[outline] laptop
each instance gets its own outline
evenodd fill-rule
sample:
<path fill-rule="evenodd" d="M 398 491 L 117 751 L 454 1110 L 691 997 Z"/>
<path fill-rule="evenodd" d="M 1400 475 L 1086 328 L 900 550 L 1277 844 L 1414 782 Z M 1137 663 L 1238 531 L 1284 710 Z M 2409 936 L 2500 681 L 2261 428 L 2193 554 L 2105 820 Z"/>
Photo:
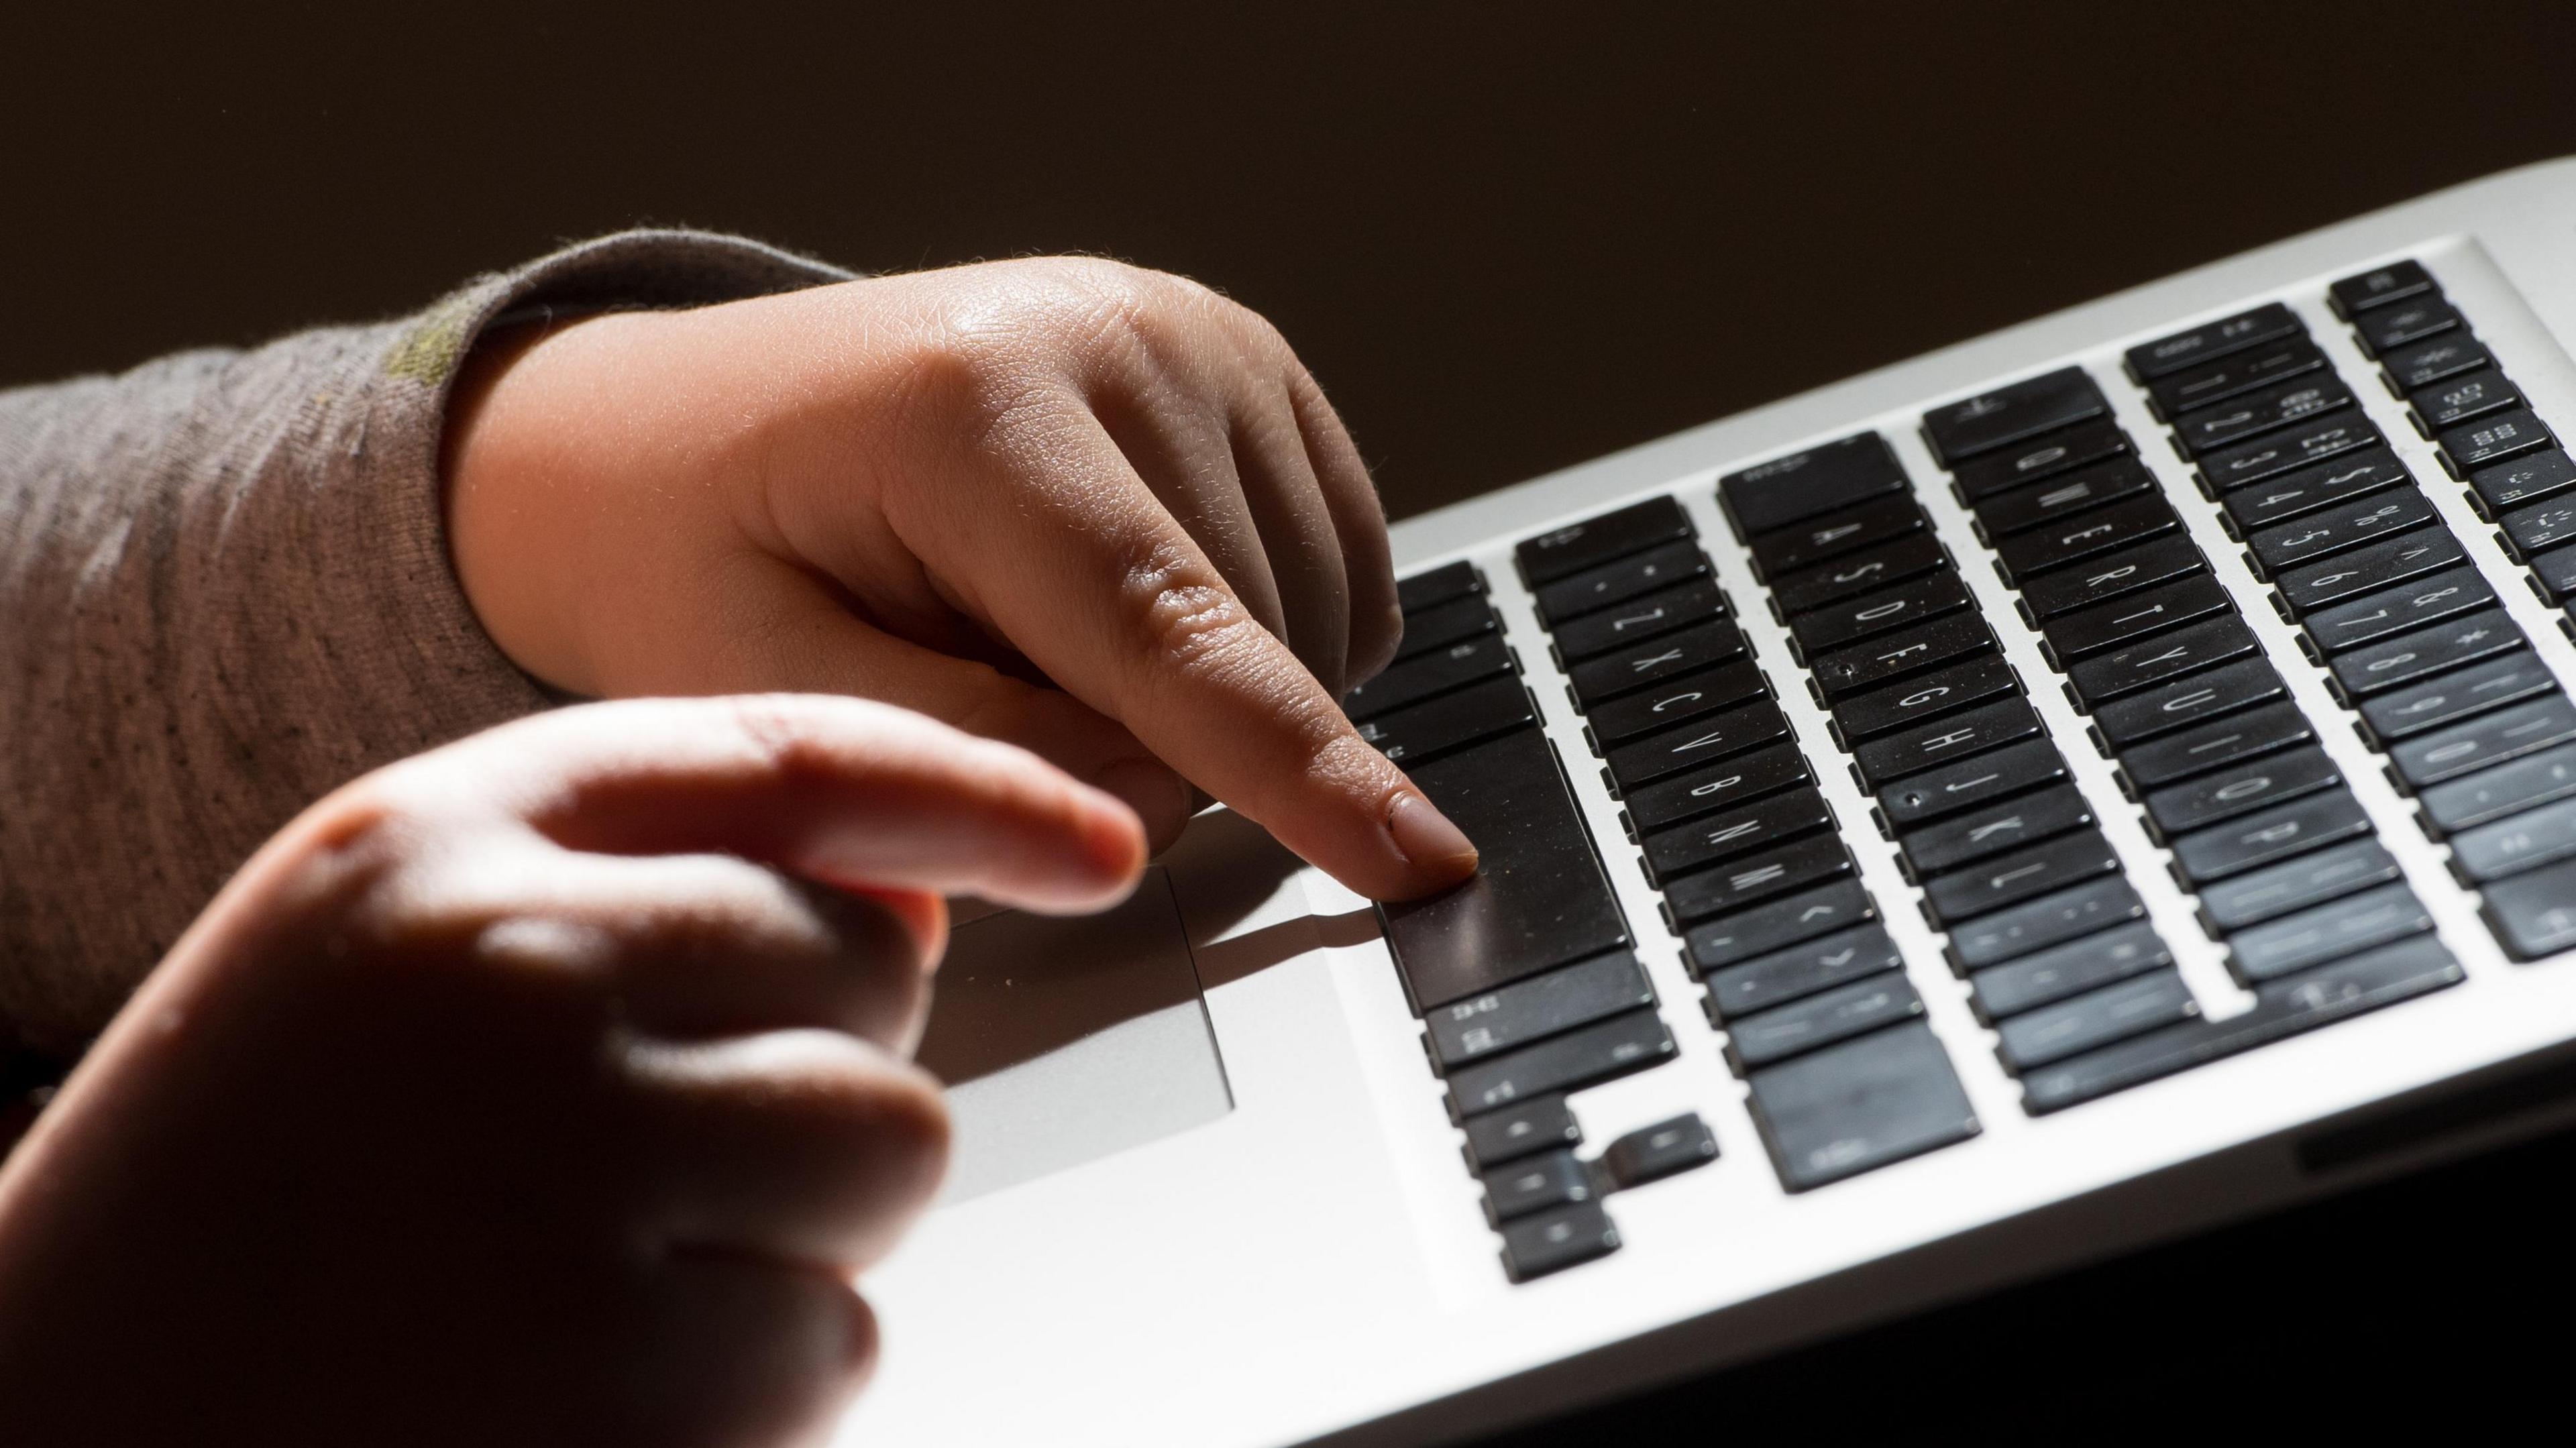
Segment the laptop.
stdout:
<path fill-rule="evenodd" d="M 2576 1114 L 2576 466 L 2554 429 L 2576 426 L 2575 160 L 2468 184 L 1401 523 L 1394 531 L 1408 628 L 1403 658 L 1348 696 L 1348 712 L 1483 848 L 1480 877 L 1448 896 L 1382 908 L 1349 893 L 1222 809 L 1203 814 L 1120 909 L 1086 922 L 997 914 L 958 927 L 922 1055 L 952 1086 L 959 1144 L 943 1200 L 864 1286 L 884 1321 L 883 1365 L 842 1434 L 872 1444 L 1383 1445 L 1450 1442 L 2550 1128 Z"/>

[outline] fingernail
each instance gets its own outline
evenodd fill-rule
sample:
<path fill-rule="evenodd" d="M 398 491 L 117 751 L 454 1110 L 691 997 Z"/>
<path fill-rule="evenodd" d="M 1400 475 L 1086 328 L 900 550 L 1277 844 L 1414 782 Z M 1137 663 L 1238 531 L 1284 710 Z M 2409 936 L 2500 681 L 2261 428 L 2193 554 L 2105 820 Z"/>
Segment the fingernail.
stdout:
<path fill-rule="evenodd" d="M 1425 798 L 1409 789 L 1397 792 L 1388 811 L 1387 830 L 1399 854 L 1415 868 L 1460 878 L 1473 871 L 1478 857 L 1475 846 L 1456 825 Z"/>
<path fill-rule="evenodd" d="M 1101 770 L 1094 781 L 1096 786 L 1118 798 L 1136 813 L 1152 840 L 1168 843 L 1195 811 L 1191 788 L 1177 773 L 1156 760 L 1128 759 L 1112 763 Z"/>

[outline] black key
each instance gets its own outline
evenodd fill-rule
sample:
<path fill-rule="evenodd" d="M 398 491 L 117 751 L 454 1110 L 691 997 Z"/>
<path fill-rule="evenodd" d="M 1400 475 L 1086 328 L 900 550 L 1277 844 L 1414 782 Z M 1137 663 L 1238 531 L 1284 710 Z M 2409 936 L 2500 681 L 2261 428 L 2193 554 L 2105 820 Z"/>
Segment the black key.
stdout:
<path fill-rule="evenodd" d="M 1710 1011 L 1720 1022 L 1730 1022 L 1871 975 L 1902 970 L 1902 956 L 1881 925 L 1866 923 L 1786 947 L 1706 975 Z"/>
<path fill-rule="evenodd" d="M 2093 822 L 2094 817 L 2081 792 L 2068 783 L 1917 827 L 1902 836 L 1901 857 L 1915 877 L 1924 877 L 1959 868 Z"/>
<path fill-rule="evenodd" d="M 1900 831 L 2039 786 L 2066 781 L 2067 767 L 2054 742 L 2044 738 L 2027 740 L 1911 776 L 1879 792 L 1877 804 L 1891 828 Z"/>
<path fill-rule="evenodd" d="M 2310 745 L 2258 757 L 2184 783 L 2149 792 L 2144 800 L 2148 817 L 2165 836 L 2179 835 L 2340 783 L 2340 771 L 2321 749 Z"/>
<path fill-rule="evenodd" d="M 2436 526 L 2366 544 L 2344 554 L 2286 570 L 2270 579 L 2293 617 L 2456 565 L 2466 557 L 2459 543 L 2446 527 Z"/>
<path fill-rule="evenodd" d="M 1788 625 L 1802 650 L 1810 652 L 1827 650 L 1966 608 L 1971 599 L 1957 572 L 1945 568 L 1910 581 L 1791 617 Z"/>
<path fill-rule="evenodd" d="M 2367 418 L 2355 412 L 2327 416 L 2310 425 L 2287 433 L 2271 435 L 2208 454 L 2198 460 L 2199 471 L 2212 494 L 2220 494 L 2349 452 L 2383 443 L 2382 435 Z"/>
<path fill-rule="evenodd" d="M 1719 1147 L 1713 1133 L 1696 1113 L 1685 1114 L 1626 1134 L 1607 1145 L 1601 1159 L 1615 1185 L 1621 1189 L 1633 1188 L 1701 1166 L 1717 1158 Z"/>
<path fill-rule="evenodd" d="M 1676 875 L 1776 845 L 1787 838 L 1832 826 L 1834 819 L 1822 796 L 1812 788 L 1800 788 L 1760 800 L 1755 803 L 1648 836 L 1644 842 L 1648 878 L 1659 883 Z"/>
<path fill-rule="evenodd" d="M 2453 873 L 2469 884 L 2496 880 L 2576 854 L 2576 798 L 2562 798 L 2552 803 L 2450 835 Z M 2550 759 L 2545 755 L 2537 759 L 2503 767 L 2509 770 L 2522 769 Z"/>
<path fill-rule="evenodd" d="M 1568 1091 L 1654 1066 L 1673 1057 L 1677 1047 L 1655 1011 L 1644 1009 L 1596 1023 L 1507 1054 L 1466 1065 L 1449 1074 L 1449 1088 L 1461 1120 L 1537 1095 Z"/>
<path fill-rule="evenodd" d="M 1707 558 L 1694 542 L 1678 542 L 1655 548 L 1551 583 L 1534 590 L 1539 615 L 1552 627 L 1591 611 L 1620 603 L 1710 572 Z"/>
<path fill-rule="evenodd" d="M 1509 1279 L 1518 1284 L 1608 1255 L 1622 1244 L 1615 1226 L 1597 1203 L 1587 1203 L 1513 1222 L 1503 1229 L 1502 1259 Z"/>
<path fill-rule="evenodd" d="M 1496 1165 L 1544 1150 L 1577 1146 L 1583 1140 L 1580 1128 L 1561 1094 L 1532 1098 L 1466 1121 L 1467 1155 L 1471 1166 L 1480 1173 Z"/>
<path fill-rule="evenodd" d="M 2199 912 L 2205 924 L 2217 934 L 2237 930 L 2402 877 L 2398 865 L 2377 840 L 2365 838 L 2324 849 L 2206 885 L 2199 897 Z"/>
<path fill-rule="evenodd" d="M 2286 687 L 2269 663 L 2258 656 L 2170 682 L 2141 693 L 2114 701 L 2094 711 L 2093 728 L 2105 743 L 2123 754 L 2140 741 L 2241 709 L 2285 697 Z"/>
<path fill-rule="evenodd" d="M 1846 880 L 1788 896 L 1692 929 L 1685 940 L 1692 965 L 1706 975 L 1816 937 L 1878 918 L 1873 902 L 1859 884 Z"/>
<path fill-rule="evenodd" d="M 1865 789 L 1874 789 L 1928 768 L 2041 733 L 2040 721 L 2026 700 L 2016 697 L 2003 699 L 1970 710 L 1911 725 L 1899 731 L 1860 743 L 1853 751 L 1853 768 Z"/>
<path fill-rule="evenodd" d="M 2143 974 L 2006 1020 L 1999 1025 L 1998 1056 L 2016 1073 L 2199 1016 L 2198 1005 L 2176 970 L 2166 969 Z"/>
<path fill-rule="evenodd" d="M 2087 829 L 1988 859 L 1971 868 L 1935 878 L 1925 887 L 1924 904 L 1937 929 L 2101 876 L 2117 874 L 2121 867 L 2116 855 L 2097 829 Z"/>
<path fill-rule="evenodd" d="M 2502 656 L 2460 671 L 2365 699 L 2358 710 L 2374 745 L 2386 752 L 2396 741 L 2448 725 L 2489 709 L 2558 689 L 2555 678 L 2536 656 L 2527 652 Z"/>
<path fill-rule="evenodd" d="M 2545 601 L 2565 607 L 2576 607 L 2576 546 L 2562 548 L 2529 560 L 2530 580 L 2534 589 Z"/>
<path fill-rule="evenodd" d="M 1809 768 L 1794 744 L 1784 744 L 1690 769 L 1680 776 L 1624 792 L 1627 812 L 1636 831 L 1650 831 L 1730 807 L 1811 779 Z"/>
<path fill-rule="evenodd" d="M 1975 1136 L 1980 1126 L 1944 1051 L 1926 1023 L 1916 1021 L 1838 1044 L 1751 1075 L 1751 1107 L 1786 1189 L 1805 1191 Z"/>
<path fill-rule="evenodd" d="M 2527 408 L 2515 408 L 2439 433 L 2437 441 L 2457 472 L 2464 476 L 2507 459 L 2551 444 L 2554 439 L 2545 425 Z"/>
<path fill-rule="evenodd" d="M 2227 493 L 2220 500 L 2240 535 L 2388 487 L 2413 483 L 2413 477 L 2394 453 L 2384 448 L 2372 448 Z"/>
<path fill-rule="evenodd" d="M 1677 499 L 1663 495 L 1520 542 L 1515 552 L 1524 577 L 1533 587 L 1551 583 L 1633 553 L 1694 535 L 1690 524 Z"/>
<path fill-rule="evenodd" d="M 1886 634 L 1809 660 L 1811 676 L 1828 697 L 1847 694 L 1994 648 L 1993 636 L 1981 616 L 1971 612 L 1955 612 L 1894 633 Z"/>
<path fill-rule="evenodd" d="M 1552 631 L 1561 658 L 1568 662 L 1582 661 L 1634 641 L 1653 638 L 1690 624 L 1720 617 L 1726 612 L 1725 602 L 1713 580 L 1704 577 L 1568 621 Z"/>
<path fill-rule="evenodd" d="M 2471 490 L 2488 517 L 2576 488 L 2576 463 L 2563 448 L 2552 448 L 2472 473 Z"/>
<path fill-rule="evenodd" d="M 1924 529 L 1926 519 L 1911 493 L 1886 496 L 1756 538 L 1749 547 L 1757 575 L 1766 579 L 1803 570 L 1828 559 L 1864 549 Z"/>
<path fill-rule="evenodd" d="M 2301 625 L 2323 653 L 2329 655 L 2495 603 L 2495 594 L 2475 565 L 2463 565 L 2311 613 Z"/>
<path fill-rule="evenodd" d="M 2528 649 L 2519 627 L 2500 609 L 2486 609 L 2335 655 L 2328 664 L 2335 681 L 2350 695 L 2357 698 L 2454 669 L 2492 655 Z"/>
<path fill-rule="evenodd" d="M 1728 1055 L 1739 1071 L 1748 1071 L 1903 1021 L 1920 1017 L 1926 1012 L 1922 999 L 1901 973 L 1890 973 L 1831 989 L 1781 1007 L 1728 1023 Z"/>
<path fill-rule="evenodd" d="M 1481 576 L 1471 563 L 1461 560 L 1398 580 L 1398 600 L 1401 611 L 1410 615 L 1471 594 L 1482 594 L 1485 586 Z"/>
<path fill-rule="evenodd" d="M 2487 365 L 2492 359 L 2475 337 L 2460 329 L 2425 341 L 2398 348 L 2382 356 L 2384 372 L 2396 390 L 2403 392 L 2422 388 L 2449 376 Z"/>
<path fill-rule="evenodd" d="M 2482 368 L 2422 389 L 2410 397 L 2418 417 L 2429 431 L 2438 433 L 2521 402 L 2519 390 L 2505 375 L 2491 368 Z"/>
<path fill-rule="evenodd" d="M 1945 951 L 1958 971 L 1966 973 L 2025 956 L 2144 916 L 2144 904 L 2125 878 L 2108 875 L 1988 915 L 1951 930 Z"/>
<path fill-rule="evenodd" d="M 2246 349 L 2171 374 L 2148 385 L 2162 417 L 2171 420 L 2231 398 L 2325 368 L 2325 358 L 2304 335 Z"/>
<path fill-rule="evenodd" d="M 2053 662 L 2080 658 L 2129 643 L 2153 633 L 2233 609 L 2233 600 L 2215 578 L 2201 574 L 2053 618 L 2043 628 Z"/>
<path fill-rule="evenodd" d="M 2084 566 L 2023 581 L 2021 597 L 2034 616 L 2042 620 L 2207 569 L 2205 560 L 2188 535 L 2177 532 L 2136 547 L 2093 559 Z"/>
<path fill-rule="evenodd" d="M 2249 985 L 2272 980 L 2433 928 L 2434 922 L 2407 884 L 2401 880 L 2240 930 L 2229 937 L 2229 966 L 2240 981 Z"/>
<path fill-rule="evenodd" d="M 2008 583 L 2021 588 L 2031 577 L 2148 540 L 2180 526 L 2170 504 L 2158 493 L 2117 502 L 2075 516 L 2057 519 L 2046 527 L 1999 541 L 1995 546 L 1999 571 Z"/>
<path fill-rule="evenodd" d="M 2133 457 L 2119 457 L 2104 464 L 2061 475 L 2019 489 L 1993 495 L 1976 504 L 1977 518 L 1990 537 L 2004 537 L 2049 523 L 2060 516 L 2157 488 L 2154 475 Z"/>
<path fill-rule="evenodd" d="M 2541 554 L 2576 540 L 2576 499 L 2560 497 L 2524 505 L 2504 514 L 2497 520 L 2508 551 L 2517 561 L 2529 561 Z"/>
<path fill-rule="evenodd" d="M 1494 1227 L 1546 1210 L 1569 1207 L 1594 1200 L 1596 1193 L 1591 1171 L 1571 1150 L 1557 1150 L 1512 1163 L 1484 1176 L 1486 1217 Z"/>
<path fill-rule="evenodd" d="M 1418 1008 L 1428 1010 L 1628 943 L 1627 929 L 1544 733 L 1523 729 L 1413 769 L 1413 782 L 1478 845 L 1482 858 L 1476 877 L 1442 895 L 1383 906 L 1388 940 Z"/>
<path fill-rule="evenodd" d="M 1904 682 L 1843 699 L 1834 705 L 1837 726 L 1846 740 L 1861 739 L 2003 694 L 2019 692 L 2018 680 L 2000 655 L 1988 653 Z"/>
<path fill-rule="evenodd" d="M 1672 680 L 1658 686 L 1591 708 L 1586 716 L 1593 736 L 1605 747 L 1767 695 L 1769 690 L 1759 670 L 1749 661 L 1741 660 Z"/>
<path fill-rule="evenodd" d="M 2165 681 L 2249 654 L 2259 653 L 2259 644 L 2242 618 L 2231 613 L 2147 638 L 2127 647 L 2075 662 L 2068 669 L 2068 685 L 2084 709 L 2097 712 L 2105 701 L 2154 686 Z"/>
<path fill-rule="evenodd" d="M 2436 291 L 2435 283 L 2419 262 L 2410 259 L 2397 262 L 2332 283 L 2329 290 L 2337 312 L 2348 320 L 2357 318 L 2369 310 Z"/>
<path fill-rule="evenodd" d="M 2175 433 L 2187 453 L 2194 457 L 2220 447 L 2231 445 L 2351 404 L 2355 396 L 2340 380 L 2303 377 L 2266 387 L 2190 415 L 2176 424 Z"/>
<path fill-rule="evenodd" d="M 2492 884 L 2483 889 L 2483 913 L 2489 928 L 2505 951 L 2517 960 L 2535 960 L 2576 946 L 2576 860 Z"/>
<path fill-rule="evenodd" d="M 1850 855 L 1835 834 L 1812 835 L 1739 858 L 1718 868 L 1674 879 L 1665 886 L 1666 901 L 1676 921 L 1691 922 L 1726 913 L 1787 892 L 1818 885 L 1853 872 Z"/>
<path fill-rule="evenodd" d="M 1344 710 L 1354 719 L 1372 718 L 1514 669 L 1509 650 L 1499 636 L 1490 634 L 1408 660 L 1351 689 L 1343 698 Z"/>
<path fill-rule="evenodd" d="M 2440 730 L 2425 732 L 2399 742 L 2389 750 L 2391 764 L 2399 778 L 2412 788 L 2422 788 L 2535 751 L 2576 740 L 2576 707 L 2562 694 L 2554 692 L 2488 712 Z"/>
<path fill-rule="evenodd" d="M 1587 710 L 1605 700 L 1642 689 L 1740 657 L 1745 651 L 1745 642 L 1733 621 L 1719 619 L 1685 628 L 1652 640 L 1630 644 L 1610 653 L 1572 666 L 1567 673 L 1576 697 Z"/>
<path fill-rule="evenodd" d="M 1925 432 L 1935 452 L 1945 466 L 2108 413 L 2108 408 L 2098 387 L 2080 367 L 2070 366 L 1940 408 L 1924 415 Z"/>
<path fill-rule="evenodd" d="M 2125 356 L 2133 376 L 2146 383 L 2228 353 L 2290 337 L 2305 336 L 2304 325 L 2283 303 L 2273 302 L 2129 349 Z"/>
<path fill-rule="evenodd" d="M 1654 1005 L 1655 995 L 1633 953 L 1621 950 L 1424 1011 L 1432 1054 L 1443 1070 L 1626 1011 Z"/>
<path fill-rule="evenodd" d="M 2333 788 L 2173 840 L 2171 846 L 2177 877 L 2192 889 L 2318 848 L 2372 833 L 2372 822 L 2346 788 Z"/>
<path fill-rule="evenodd" d="M 1537 722 L 1527 690 L 1517 677 L 1503 676 L 1355 725 L 1361 736 L 1392 761 L 1411 765 L 1464 746 Z"/>
<path fill-rule="evenodd" d="M 2437 296 L 2429 296 L 2371 310 L 2354 319 L 2357 336 L 2365 351 L 2376 356 L 2432 336 L 2466 328 L 2456 310 Z"/>
<path fill-rule="evenodd" d="M 1960 464 L 1954 470 L 1955 489 L 1962 502 L 1972 505 L 1991 495 L 2130 452 L 2132 443 L 2113 420 L 2100 418 L 2030 440 L 2021 447 Z"/>
<path fill-rule="evenodd" d="M 1790 727 L 1781 712 L 1769 702 L 1758 702 L 1711 717 L 1700 718 L 1612 749 L 1606 759 L 1610 774 L 1622 792 L 1707 762 L 1790 737 Z"/>
<path fill-rule="evenodd" d="M 1470 595 L 1403 616 L 1403 630 L 1396 657 L 1400 661 L 1432 650 L 1451 646 L 1499 628 L 1499 620 L 1482 595 Z"/>
<path fill-rule="evenodd" d="M 2433 831 L 2446 834 L 2477 827 L 2517 812 L 2576 794 L 2576 745 L 2561 745 L 2537 752 L 2481 772 L 2428 787 L 2420 795 L 2425 821 Z"/>
<path fill-rule="evenodd" d="M 1890 447 L 1877 432 L 1862 433 L 1751 467 L 1718 480 L 1718 499 L 1740 539 L 1748 540 L 1805 518 L 1850 507 L 1888 493 L 1906 491 L 1910 482 Z"/>
<path fill-rule="evenodd" d="M 2229 715 L 2136 744 L 2121 754 L 2121 767 L 2135 789 L 2151 791 L 2279 749 L 2311 740 L 2315 736 L 2310 722 L 2294 702 L 2280 702 Z"/>
<path fill-rule="evenodd" d="M 1973 998 L 1982 1019 L 1997 1021 L 2172 964 L 2171 954 L 2149 922 L 2135 921 L 2095 935 L 2082 937 L 1975 973 L 1971 978 Z"/>
<path fill-rule="evenodd" d="M 1935 570 L 1948 567 L 1950 560 L 1935 537 L 1927 531 L 1914 533 L 1894 542 L 1856 552 L 1800 573 L 1771 580 L 1774 600 L 1781 615 L 1793 619 L 1809 611 Z"/>
<path fill-rule="evenodd" d="M 2435 935 L 2420 935 L 2309 973 L 2262 987 L 2256 1008 L 2222 1022 L 2191 1022 L 2169 1027 L 2032 1071 L 2024 1076 L 2024 1108 L 2035 1115 L 2051 1112 L 2459 983 L 2466 976 Z"/>
<path fill-rule="evenodd" d="M 2260 574 L 2267 578 L 2314 559 L 2434 521 L 2437 515 L 2429 499 L 2416 487 L 2404 486 L 2342 502 L 2336 506 L 2250 533 L 2246 539 Z"/>
<path fill-rule="evenodd" d="M 1495 1226 L 1551 1208 L 1561 1208 L 1593 1200 L 1594 1194 L 1589 1169 L 1569 1150 L 1557 1150 L 1509 1164 L 1485 1176 L 1487 1219 Z"/>

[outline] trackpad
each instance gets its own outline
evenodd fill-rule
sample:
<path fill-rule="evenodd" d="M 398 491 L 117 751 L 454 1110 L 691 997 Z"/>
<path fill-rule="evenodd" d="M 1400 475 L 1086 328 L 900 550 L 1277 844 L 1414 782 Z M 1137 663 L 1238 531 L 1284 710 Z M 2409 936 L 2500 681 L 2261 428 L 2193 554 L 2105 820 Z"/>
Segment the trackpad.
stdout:
<path fill-rule="evenodd" d="M 956 928 L 940 971 L 918 1062 L 945 1081 L 955 1131 L 949 1173 L 938 1200 L 953 1204 L 1222 1117 L 1232 1106 L 1168 873 L 1156 866 L 1126 903 L 1102 915 L 1062 920 L 1004 911 Z"/>

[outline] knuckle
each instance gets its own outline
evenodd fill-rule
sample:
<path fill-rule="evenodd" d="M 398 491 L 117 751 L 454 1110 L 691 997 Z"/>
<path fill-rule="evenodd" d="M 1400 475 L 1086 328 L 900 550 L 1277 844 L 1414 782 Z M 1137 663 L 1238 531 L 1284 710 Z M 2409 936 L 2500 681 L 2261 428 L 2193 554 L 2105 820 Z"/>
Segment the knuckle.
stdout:
<path fill-rule="evenodd" d="M 1119 587 L 1137 646 L 1135 654 L 1162 671 L 1203 677 L 1211 673 L 1227 674 L 1249 667 L 1260 655 L 1260 641 L 1270 637 L 1240 600 L 1217 579 L 1193 562 L 1175 559 L 1158 547 L 1126 570 Z"/>
<path fill-rule="evenodd" d="M 1044 378 L 1024 330 L 987 314 L 952 315 L 914 342 L 891 389 L 892 412 L 899 425 L 914 436 L 987 439 L 1044 388 Z"/>

